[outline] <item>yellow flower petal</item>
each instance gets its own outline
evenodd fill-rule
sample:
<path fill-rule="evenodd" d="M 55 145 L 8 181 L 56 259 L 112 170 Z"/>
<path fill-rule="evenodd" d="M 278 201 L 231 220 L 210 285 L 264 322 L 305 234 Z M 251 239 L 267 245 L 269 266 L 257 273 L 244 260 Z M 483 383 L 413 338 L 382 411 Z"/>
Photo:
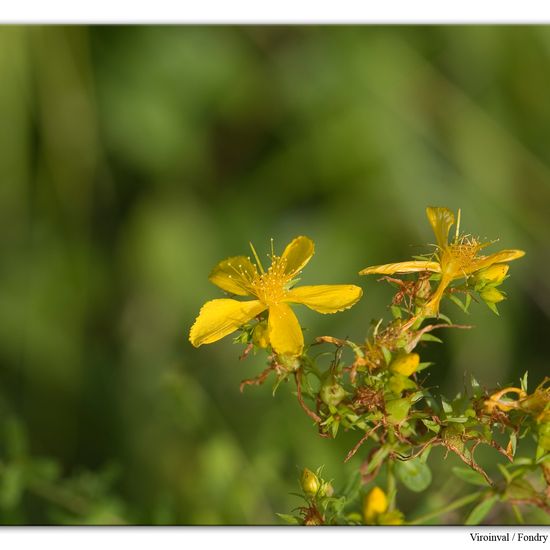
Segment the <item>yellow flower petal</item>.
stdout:
<path fill-rule="evenodd" d="M 280 303 L 269 306 L 269 316 L 268 321 L 269 339 L 272 347 L 276 353 L 296 356 L 301 355 L 304 341 L 302 331 L 299 323 L 292 309 L 286 303 Z"/>
<path fill-rule="evenodd" d="M 427 216 L 436 237 L 438 246 L 442 248 L 446 247 L 448 243 L 448 235 L 451 227 L 455 222 L 455 217 L 452 211 L 444 207 L 427 207 L 426 212 Z"/>
<path fill-rule="evenodd" d="M 312 286 L 303 286 L 295 288 L 289 291 L 286 296 L 284 301 L 303 304 L 316 311 L 323 314 L 334 313 L 351 307 L 362 297 L 362 289 L 354 285 L 316 285 Z"/>
<path fill-rule="evenodd" d="M 503 250 L 485 257 L 478 258 L 464 270 L 468 274 L 486 268 L 494 264 L 501 263 L 505 263 L 520 258 L 525 255 L 525 251 L 512 249 L 510 250 Z"/>
<path fill-rule="evenodd" d="M 193 346 L 197 347 L 203 344 L 212 343 L 231 333 L 266 309 L 268 307 L 258 300 L 254 300 L 242 302 L 231 299 L 217 299 L 208 302 L 203 305 L 197 318 L 190 331 L 189 339 Z"/>
<path fill-rule="evenodd" d="M 280 259 L 285 262 L 285 273 L 291 278 L 295 276 L 310 260 L 314 253 L 314 244 L 312 240 L 304 236 L 299 236 L 294 239 L 285 249 Z"/>
<path fill-rule="evenodd" d="M 209 276 L 209 280 L 216 285 L 227 292 L 237 295 L 243 296 L 250 295 L 248 288 L 251 280 L 256 276 L 257 272 L 256 268 L 246 256 L 232 257 L 222 261 L 216 265 Z"/>
<path fill-rule="evenodd" d="M 366 268 L 359 272 L 360 275 L 375 274 L 384 274 L 389 275 L 397 273 L 405 273 L 427 271 L 435 272 L 439 273 L 441 270 L 439 262 L 415 260 L 417 261 L 409 261 L 373 266 Z"/>

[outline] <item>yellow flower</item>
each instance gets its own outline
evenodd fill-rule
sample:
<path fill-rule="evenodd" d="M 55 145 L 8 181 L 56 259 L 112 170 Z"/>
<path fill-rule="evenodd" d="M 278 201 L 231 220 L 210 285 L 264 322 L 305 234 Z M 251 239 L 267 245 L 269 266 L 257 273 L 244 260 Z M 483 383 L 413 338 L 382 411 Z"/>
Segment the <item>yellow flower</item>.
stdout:
<path fill-rule="evenodd" d="M 314 243 L 307 237 L 299 236 L 288 245 L 281 256 L 271 255 L 272 265 L 265 272 L 254 250 L 256 265 L 247 257 L 241 256 L 229 258 L 219 263 L 213 270 L 209 277 L 210 281 L 229 293 L 241 296 L 250 296 L 256 299 L 244 302 L 232 299 L 215 299 L 204 304 L 190 332 L 189 340 L 195 347 L 216 341 L 233 332 L 246 323 L 268 309 L 267 336 L 272 349 L 279 354 L 295 356 L 301 355 L 304 341 L 300 324 L 288 303 L 300 303 L 322 314 L 334 313 L 351 307 L 361 298 L 362 290 L 356 285 L 320 285 L 292 288 L 293 280 L 310 260 L 314 252 Z"/>
<path fill-rule="evenodd" d="M 388 508 L 389 503 L 385 492 L 376 485 L 364 498 L 363 503 L 363 518 L 366 524 L 374 524 L 379 516 L 385 513 Z"/>
<path fill-rule="evenodd" d="M 437 315 L 440 301 L 446 289 L 453 280 L 467 277 L 474 273 L 487 268 L 496 264 L 503 264 L 521 257 L 526 253 L 520 250 L 503 250 L 487 256 L 479 255 L 480 250 L 491 243 L 483 243 L 470 235 L 459 235 L 460 215 L 459 209 L 457 229 L 454 239 L 449 243 L 448 238 L 450 229 L 455 223 L 455 217 L 452 211 L 444 207 L 427 207 L 426 213 L 437 240 L 437 248 L 433 260 L 419 260 L 402 262 L 369 267 L 361 271 L 360 275 L 373 274 L 386 274 L 420 272 L 427 271 L 441 274 L 441 278 L 437 289 L 424 308 L 424 315 Z M 505 274 L 508 269 L 500 268 Z"/>

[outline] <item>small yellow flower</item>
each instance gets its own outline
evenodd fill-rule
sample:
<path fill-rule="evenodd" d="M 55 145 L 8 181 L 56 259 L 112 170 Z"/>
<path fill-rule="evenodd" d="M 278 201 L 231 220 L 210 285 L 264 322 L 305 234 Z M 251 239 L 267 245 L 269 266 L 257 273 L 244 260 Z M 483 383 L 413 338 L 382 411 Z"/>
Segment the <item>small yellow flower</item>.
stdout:
<path fill-rule="evenodd" d="M 450 229 L 455 223 L 455 217 L 452 211 L 444 207 L 427 207 L 426 213 L 437 240 L 437 249 L 434 256 L 434 260 L 419 260 L 402 262 L 369 267 L 361 271 L 360 275 L 373 274 L 382 274 L 389 275 L 397 273 L 406 273 L 427 271 L 442 274 L 438 287 L 424 308 L 424 315 L 437 315 L 440 301 L 446 289 L 453 280 L 463 278 L 494 265 L 503 264 L 521 257 L 526 253 L 520 250 L 503 250 L 487 256 L 479 255 L 480 251 L 490 243 L 483 243 L 470 235 L 459 235 L 460 215 L 459 209 L 457 230 L 454 238 L 450 243 L 448 239 Z M 507 269 L 501 267 L 499 272 L 506 274 Z"/>
<path fill-rule="evenodd" d="M 362 292 L 360 287 L 353 285 L 320 285 L 292 288 L 293 280 L 310 260 L 314 252 L 314 243 L 307 237 L 301 236 L 294 239 L 285 249 L 281 256 L 271 255 L 272 264 L 265 272 L 256 254 L 257 266 L 247 257 L 241 256 L 229 258 L 219 263 L 213 270 L 209 277 L 210 281 L 229 293 L 241 296 L 250 296 L 256 299 L 244 302 L 232 299 L 215 299 L 204 304 L 190 332 L 189 340 L 195 347 L 216 341 L 233 332 L 246 323 L 268 309 L 267 336 L 272 349 L 279 354 L 295 356 L 301 355 L 304 341 L 300 324 L 288 303 L 300 303 L 322 314 L 334 313 L 351 307 L 360 299 Z"/>
<path fill-rule="evenodd" d="M 389 503 L 385 492 L 376 485 L 364 498 L 363 503 L 363 518 L 366 524 L 374 524 L 379 516 L 385 513 L 388 508 Z"/>

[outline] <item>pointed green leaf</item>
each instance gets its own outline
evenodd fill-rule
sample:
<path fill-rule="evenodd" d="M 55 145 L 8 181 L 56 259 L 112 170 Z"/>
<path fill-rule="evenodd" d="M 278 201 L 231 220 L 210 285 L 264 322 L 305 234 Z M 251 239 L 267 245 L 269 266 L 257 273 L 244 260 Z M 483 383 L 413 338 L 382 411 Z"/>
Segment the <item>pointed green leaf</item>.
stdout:
<path fill-rule="evenodd" d="M 487 515 L 499 499 L 499 495 L 494 495 L 484 500 L 477 505 L 473 509 L 468 516 L 465 522 L 465 525 L 477 525 L 482 522 Z"/>
<path fill-rule="evenodd" d="M 453 467 L 452 470 L 455 475 L 467 483 L 479 486 L 488 487 L 489 485 L 485 478 L 481 474 L 474 470 L 470 468 L 462 467 Z"/>

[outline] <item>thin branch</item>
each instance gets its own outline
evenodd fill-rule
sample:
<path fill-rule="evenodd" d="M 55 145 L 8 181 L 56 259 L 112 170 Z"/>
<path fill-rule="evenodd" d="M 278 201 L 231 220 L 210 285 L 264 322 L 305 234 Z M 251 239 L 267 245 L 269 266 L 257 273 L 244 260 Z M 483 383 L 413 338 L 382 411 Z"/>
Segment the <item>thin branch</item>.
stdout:
<path fill-rule="evenodd" d="M 381 425 L 382 424 L 376 424 L 372 429 L 365 433 L 365 434 L 359 441 L 348 453 L 343 463 L 347 463 L 356 453 L 364 442 L 369 438 L 371 434 L 377 430 Z"/>
<path fill-rule="evenodd" d="M 307 415 L 319 425 L 322 421 L 322 420 L 317 414 L 307 407 L 304 401 L 302 396 L 301 385 L 301 371 L 294 372 L 297 389 L 297 396 L 299 404 Z"/>

